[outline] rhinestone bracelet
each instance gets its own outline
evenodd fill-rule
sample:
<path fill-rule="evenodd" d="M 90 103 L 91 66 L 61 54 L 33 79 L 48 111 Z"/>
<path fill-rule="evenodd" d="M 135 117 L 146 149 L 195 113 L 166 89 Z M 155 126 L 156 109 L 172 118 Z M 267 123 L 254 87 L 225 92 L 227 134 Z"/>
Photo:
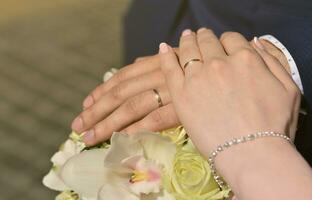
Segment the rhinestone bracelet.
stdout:
<path fill-rule="evenodd" d="M 259 132 L 254 134 L 250 134 L 246 136 L 244 136 L 240 138 L 235 138 L 231 140 L 226 142 L 222 145 L 217 146 L 217 148 L 210 153 L 208 158 L 208 162 L 210 166 L 211 172 L 213 176 L 214 179 L 219 186 L 219 187 L 223 189 L 227 188 L 227 185 L 217 172 L 216 168 L 215 167 L 215 159 L 219 153 L 232 146 L 235 145 L 246 142 L 256 140 L 254 139 L 265 137 L 278 137 L 286 140 L 292 144 L 293 146 L 291 139 L 284 134 L 278 133 L 271 131 L 267 131 L 263 132 Z"/>

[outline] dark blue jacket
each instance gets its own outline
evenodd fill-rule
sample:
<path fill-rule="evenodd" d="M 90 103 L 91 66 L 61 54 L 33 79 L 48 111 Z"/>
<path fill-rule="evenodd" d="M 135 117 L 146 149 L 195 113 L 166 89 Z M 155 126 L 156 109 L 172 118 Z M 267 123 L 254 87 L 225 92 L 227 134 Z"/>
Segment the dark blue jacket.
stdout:
<path fill-rule="evenodd" d="M 265 34 L 269 34 L 273 35 L 281 41 L 287 48 L 293 56 L 298 67 L 303 84 L 306 99 L 309 105 L 312 105 L 312 0 L 135 0 L 125 17 L 124 37 L 125 39 L 125 55 L 126 63 L 131 63 L 136 57 L 154 54 L 157 52 L 159 43 L 164 41 L 174 46 L 177 46 L 179 36 L 182 30 L 189 28 L 195 30 L 201 27 L 207 27 L 213 29 L 217 35 L 227 31 L 236 31 L 241 33 L 249 39 L 255 36 L 260 36 Z M 299 150 L 311 164 L 312 162 L 312 119 L 301 118 L 299 132 L 296 141 Z"/>

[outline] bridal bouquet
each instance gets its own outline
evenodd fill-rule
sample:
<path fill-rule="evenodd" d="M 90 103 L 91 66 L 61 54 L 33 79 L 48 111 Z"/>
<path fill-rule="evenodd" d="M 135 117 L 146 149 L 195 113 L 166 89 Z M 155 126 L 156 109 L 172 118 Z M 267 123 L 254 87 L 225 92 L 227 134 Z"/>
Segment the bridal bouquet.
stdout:
<path fill-rule="evenodd" d="M 49 173 L 43 178 L 43 183 L 46 187 L 61 192 L 56 198 L 56 200 L 219 200 L 228 198 L 230 195 L 230 189 L 220 189 L 212 176 L 208 162 L 200 154 L 187 136 L 186 132 L 182 126 L 175 128 L 155 133 L 153 132 L 139 132 L 133 135 L 129 135 L 122 133 L 114 133 L 109 141 L 90 148 L 85 146 L 80 136 L 74 132 L 70 134 L 69 138 L 60 148 L 60 149 L 51 159 L 53 166 Z"/>

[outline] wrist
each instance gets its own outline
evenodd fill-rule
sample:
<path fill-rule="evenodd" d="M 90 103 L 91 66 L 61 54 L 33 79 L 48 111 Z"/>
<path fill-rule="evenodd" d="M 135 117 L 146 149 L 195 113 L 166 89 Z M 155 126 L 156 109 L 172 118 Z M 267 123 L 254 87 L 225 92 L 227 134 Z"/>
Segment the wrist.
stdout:
<path fill-rule="evenodd" d="M 232 187 L 238 186 L 243 183 L 248 182 L 248 176 L 252 176 L 254 173 L 258 173 L 264 169 L 268 169 L 273 166 L 277 166 L 278 158 L 285 156 L 286 149 L 291 149 L 293 148 L 288 141 L 280 138 L 268 137 L 263 138 L 259 138 L 255 140 L 233 146 L 221 153 L 216 158 L 215 163 L 218 171 L 231 186 Z"/>

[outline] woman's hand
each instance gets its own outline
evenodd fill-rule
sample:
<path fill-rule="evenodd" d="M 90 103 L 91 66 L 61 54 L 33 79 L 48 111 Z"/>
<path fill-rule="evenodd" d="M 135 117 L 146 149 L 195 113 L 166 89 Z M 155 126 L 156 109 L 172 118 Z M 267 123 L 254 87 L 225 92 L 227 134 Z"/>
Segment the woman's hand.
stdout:
<path fill-rule="evenodd" d="M 295 128 L 297 119 L 300 100 L 300 92 L 284 68 L 273 56 L 269 55 L 257 39 L 252 49 L 246 39 L 238 33 L 229 33 L 222 35 L 220 42 L 211 30 L 201 29 L 197 35 L 188 30 L 184 32 L 180 40 L 180 54 L 178 60 L 171 47 L 164 43 L 160 44 L 161 66 L 166 78 L 166 82 L 178 117 L 187 131 L 195 145 L 203 155 L 207 157 L 211 151 L 226 141 L 260 131 L 274 131 L 287 134 Z M 216 168 L 230 186 L 233 191 L 240 200 L 255 200 L 296 199 L 307 200 L 311 198 L 312 176 L 311 169 L 300 155 L 286 140 L 274 138 L 264 138 L 234 146 L 221 153 L 216 159 Z M 181 68 L 192 59 L 201 59 L 202 62 L 190 62 L 182 72 Z"/>
<path fill-rule="evenodd" d="M 261 43 L 257 39 L 258 47 L 253 48 L 243 36 L 238 33 L 228 33 L 223 35 L 220 40 L 209 29 L 200 29 L 197 35 L 188 30 L 184 32 L 181 38 L 179 47 L 180 55 L 178 60 L 172 48 L 165 44 L 160 45 L 161 63 L 174 106 L 180 120 L 187 130 L 193 141 L 202 153 L 207 156 L 210 151 L 217 145 L 222 143 L 231 138 L 242 136 L 259 131 L 275 131 L 288 134 L 297 125 L 291 122 L 297 121 L 300 99 L 300 92 L 283 66 L 272 56 L 267 53 Z M 187 66 L 184 73 L 180 67 L 193 58 L 202 60 L 202 62 L 193 62 Z"/>

